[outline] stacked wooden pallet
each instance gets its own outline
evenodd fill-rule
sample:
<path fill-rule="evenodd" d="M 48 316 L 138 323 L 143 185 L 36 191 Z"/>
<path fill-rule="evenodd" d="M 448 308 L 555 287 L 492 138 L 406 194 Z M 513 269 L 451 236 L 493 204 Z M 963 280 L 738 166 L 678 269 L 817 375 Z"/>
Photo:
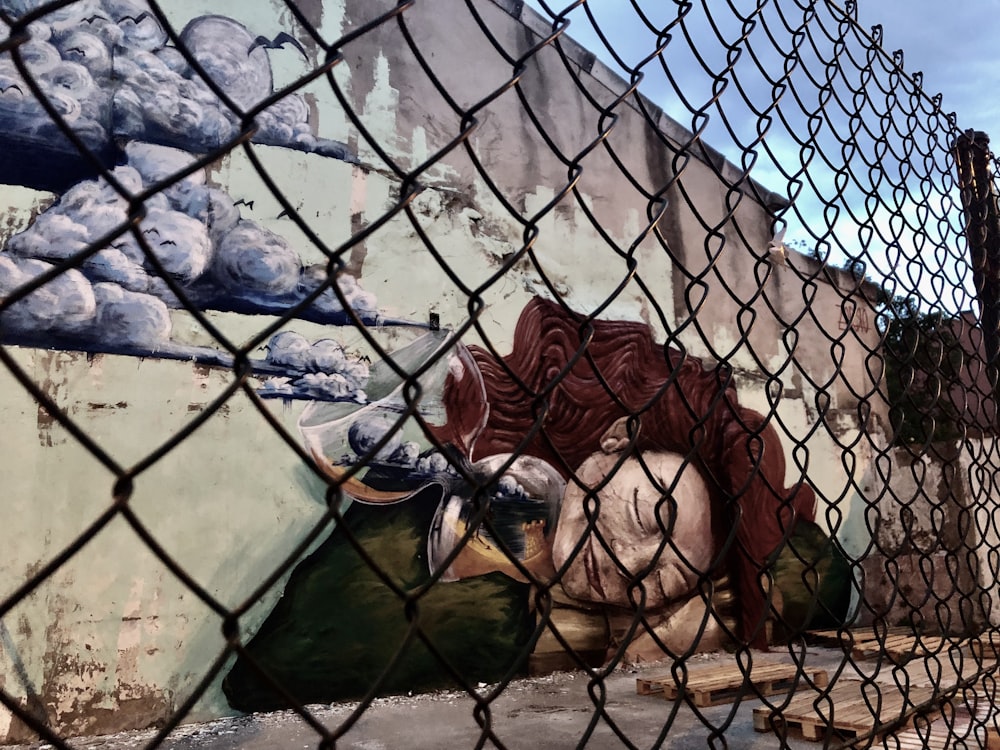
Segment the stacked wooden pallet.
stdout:
<path fill-rule="evenodd" d="M 991 659 L 1000 659 L 1000 641 L 995 634 L 983 634 L 969 640 L 970 651 L 982 660 Z"/>
<path fill-rule="evenodd" d="M 946 637 L 930 636 L 915 636 L 911 634 L 890 636 L 883 641 L 876 640 L 863 642 L 852 649 L 852 655 L 854 659 L 863 659 L 884 654 L 896 663 L 904 663 L 912 658 L 941 653 L 948 650 L 955 641 Z"/>
<path fill-rule="evenodd" d="M 952 748 L 957 737 L 971 746 L 980 746 L 996 696 L 996 684 L 986 691 L 983 684 L 977 687 L 971 704 L 964 702 L 957 706 L 947 699 L 965 677 L 956 673 L 950 692 L 947 685 L 901 689 L 895 685 L 843 679 L 828 688 L 828 675 L 823 669 L 804 669 L 798 664 L 756 660 L 748 671 L 735 661 L 719 665 L 689 667 L 683 674 L 638 678 L 636 689 L 641 695 L 661 695 L 669 700 L 688 700 L 699 708 L 793 692 L 786 705 L 781 699 L 753 709 L 753 722 L 755 730 L 788 732 L 812 741 L 855 739 L 866 743 L 870 737 L 893 738 L 889 746 L 902 750 Z M 806 635 L 810 643 L 831 645 L 849 649 L 855 660 L 883 654 L 900 664 L 914 657 L 925 658 L 953 654 L 958 648 L 977 657 L 966 662 L 976 670 L 983 669 L 982 661 L 1000 656 L 1000 640 L 982 636 L 965 640 L 933 636 L 919 636 L 908 628 L 893 628 L 876 633 L 870 630 L 817 631 Z M 1000 735 L 995 732 L 986 736 L 988 750 L 1000 750 Z M 970 690 L 959 693 L 968 701 Z"/>
<path fill-rule="evenodd" d="M 682 685 L 672 675 L 637 679 L 637 693 L 644 695 L 661 694 L 668 700 L 676 700 L 687 695 L 697 707 L 706 707 L 732 702 L 738 698 L 754 699 L 758 696 L 771 696 L 806 686 L 805 676 L 818 688 L 828 685 L 828 676 L 824 670 L 802 668 L 793 664 L 766 663 L 753 665 L 749 672 L 745 672 L 738 664 L 731 663 L 710 668 L 691 669 Z"/>
<path fill-rule="evenodd" d="M 852 737 L 869 735 L 876 727 L 892 729 L 905 725 L 914 706 L 929 701 L 934 692 L 926 688 L 911 688 L 905 695 L 896 688 L 843 680 L 822 693 L 814 690 L 799 691 L 791 699 L 787 706 L 777 709 L 762 707 L 753 710 L 754 729 L 761 732 L 771 731 L 781 726 L 800 733 L 803 739 L 816 741 L 835 736 Z"/>
<path fill-rule="evenodd" d="M 812 630 L 805 633 L 806 642 L 818 645 L 831 646 L 841 646 L 853 643 L 854 645 L 877 641 L 879 637 L 886 638 L 898 636 L 911 636 L 915 635 L 914 629 L 909 627 L 895 626 L 882 629 L 876 633 L 873 628 Z"/>

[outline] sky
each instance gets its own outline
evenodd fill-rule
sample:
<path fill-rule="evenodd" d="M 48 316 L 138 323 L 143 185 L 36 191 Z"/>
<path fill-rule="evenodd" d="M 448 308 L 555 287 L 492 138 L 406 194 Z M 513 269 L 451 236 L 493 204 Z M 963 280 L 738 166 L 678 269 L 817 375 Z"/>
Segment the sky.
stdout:
<path fill-rule="evenodd" d="M 898 49 L 904 50 L 904 71 L 924 73 L 924 91 L 931 95 L 943 93 L 943 111 L 957 113 L 960 127 L 995 132 L 1000 141 L 1000 97 L 994 93 L 1000 76 L 997 49 L 1000 38 L 1000 0 L 975 0 L 948 4 L 946 13 L 940 0 L 859 0 L 857 13 L 860 25 L 868 33 L 876 23 L 883 27 L 882 47 L 890 53 Z M 637 56 L 651 52 L 650 39 L 644 36 L 628 0 L 587 0 L 604 31 L 624 49 L 633 50 Z M 568 33 L 594 52 L 601 51 L 601 44 L 577 8 Z M 654 19 L 667 20 L 676 14 L 676 4 L 662 0 L 642 0 L 639 5 Z M 548 8 L 557 11 L 571 4 L 566 0 L 548 0 Z M 542 0 L 527 0 L 527 4 L 547 16 Z M 727 6 L 723 3 L 713 3 L 713 12 L 721 19 Z M 737 7 L 753 7 L 757 3 L 737 0 Z M 795 0 L 786 0 L 782 6 L 795 7 Z M 643 85 L 643 91 L 652 88 L 655 95 L 655 86 Z M 607 60 L 607 52 L 598 55 Z"/>
<path fill-rule="evenodd" d="M 943 4 L 938 0 L 861 0 L 858 13 L 862 25 L 882 24 L 884 31 L 883 47 L 890 50 L 904 49 L 904 69 L 924 72 L 924 90 L 931 94 L 943 93 L 943 110 L 957 113 L 960 127 L 987 131 L 1000 144 L 1000 97 L 996 93 L 1000 77 L 997 49 L 1000 38 L 1000 0 L 981 0 Z"/>
<path fill-rule="evenodd" d="M 809 25 L 816 36 L 800 46 L 799 61 L 776 110 L 772 83 L 785 75 L 792 31 L 802 25 L 804 0 L 692 0 L 683 29 L 673 25 L 674 36 L 665 48 L 666 72 L 658 59 L 643 66 L 642 92 L 690 130 L 704 127 L 703 139 L 738 165 L 756 151 L 750 175 L 773 191 L 786 195 L 795 181 L 805 182 L 786 215 L 787 241 L 845 267 L 860 258 L 869 277 L 880 280 L 895 277 L 902 266 L 915 269 L 900 281 L 900 289 L 940 300 L 944 286 L 970 290 L 971 277 L 958 250 L 962 218 L 946 145 L 955 133 L 948 128 L 948 114 L 954 112 L 958 128 L 994 131 L 994 149 L 1000 149 L 1000 96 L 996 92 L 1000 0 L 978 0 L 941 5 L 940 0 L 860 0 L 857 11 L 861 32 L 849 34 L 841 77 L 836 78 L 834 99 L 819 94 L 837 32 L 837 11 L 821 10 Z M 674 22 L 683 4 L 661 0 L 634 0 L 649 21 L 646 26 L 630 0 L 587 0 L 587 7 L 626 66 L 637 66 L 656 49 L 656 30 Z M 581 6 L 570 11 L 570 34 L 622 76 L 628 73 L 606 50 Z M 736 64 L 729 68 L 725 42 L 738 46 L 742 25 L 730 6 L 750 17 L 759 4 L 764 7 Z M 884 55 L 871 57 L 868 35 L 881 24 Z M 894 50 L 903 49 L 904 80 L 895 75 Z M 565 0 L 548 0 L 548 9 L 557 13 L 571 4 Z M 968 299 L 948 299 L 944 308 L 968 308 Z M 721 93 L 704 66 L 728 81 Z M 760 136 L 761 112 L 771 119 L 763 141 Z M 528 5 L 548 16 L 543 0 L 528 0 Z M 803 155 L 803 143 L 816 143 L 819 153 Z M 809 112 L 820 125 L 810 140 Z M 924 75 L 919 90 L 909 78 L 920 71 Z M 855 97 L 861 89 L 871 98 L 866 104 Z M 947 285 L 933 278 L 935 272 L 947 276 Z M 866 59 L 876 72 L 866 79 Z M 906 140 L 914 132 L 917 151 Z M 934 272 L 916 267 L 937 264 Z M 931 99 L 941 93 L 940 109 Z M 850 63 L 848 54 L 863 65 Z"/>

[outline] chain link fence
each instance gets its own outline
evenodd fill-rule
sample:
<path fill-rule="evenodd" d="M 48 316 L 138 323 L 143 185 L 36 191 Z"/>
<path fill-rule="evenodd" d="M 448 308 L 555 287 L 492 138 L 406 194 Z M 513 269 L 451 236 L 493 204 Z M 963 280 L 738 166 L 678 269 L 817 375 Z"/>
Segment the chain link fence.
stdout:
<path fill-rule="evenodd" d="M 6 210 L 0 255 L 5 501 L 0 590 L 0 740 L 72 747 L 76 736 L 155 726 L 146 746 L 163 746 L 181 724 L 241 711 L 294 710 L 318 747 L 345 747 L 378 696 L 451 689 L 467 707 L 481 747 L 514 747 L 499 710 L 513 680 L 569 669 L 587 676 L 575 746 L 680 746 L 676 741 L 736 748 L 738 725 L 775 747 L 987 747 L 995 722 L 997 528 L 995 499 L 1000 228 L 989 138 L 961 128 L 874 30 L 859 27 L 854 3 L 789 1 L 660 3 L 352 0 L 161 4 L 136 0 L 0 0 L 0 177 Z M 621 719 L 609 679 L 633 667 L 659 721 L 648 736 Z M 353 707 L 332 722 L 313 707 L 340 700 Z"/>

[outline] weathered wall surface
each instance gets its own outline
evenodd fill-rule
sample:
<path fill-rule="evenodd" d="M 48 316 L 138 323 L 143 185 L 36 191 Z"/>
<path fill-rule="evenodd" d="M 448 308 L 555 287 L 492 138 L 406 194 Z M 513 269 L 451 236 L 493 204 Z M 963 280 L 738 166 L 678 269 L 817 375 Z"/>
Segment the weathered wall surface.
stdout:
<path fill-rule="evenodd" d="M 995 590 L 995 576 L 991 575 L 989 550 L 997 543 L 992 522 L 994 504 L 988 487 L 983 485 L 983 464 L 988 463 L 991 441 L 976 440 L 934 443 L 925 453 L 910 446 L 896 446 L 880 461 L 887 489 L 874 506 L 878 512 L 870 514 L 873 546 L 864 559 L 866 602 L 859 619 L 867 623 L 883 617 L 891 625 L 910 625 L 933 632 L 969 635 L 995 616 L 993 604 L 981 592 Z"/>
<path fill-rule="evenodd" d="M 416 369 L 443 339 L 422 337 L 433 313 L 446 331 L 466 327 L 475 297 L 476 323 L 463 344 L 491 343 L 499 356 L 528 347 L 567 322 L 539 301 L 558 297 L 575 312 L 598 312 L 608 339 L 653 340 L 733 368 L 740 404 L 770 418 L 786 460 L 785 487 L 806 477 L 819 494 L 816 522 L 855 555 L 870 541 L 860 494 L 879 494 L 872 456 L 884 443 L 884 405 L 873 384 L 879 373 L 871 308 L 851 276 L 792 253 L 784 265 L 767 260 L 772 231 L 768 208 L 782 202 L 715 155 L 683 151 L 692 135 L 653 108 L 657 129 L 631 103 L 618 105 L 607 142 L 588 151 L 605 125 L 598 107 L 610 107 L 627 85 L 572 45 L 569 69 L 550 47 L 531 57 L 513 88 L 475 110 L 477 124 L 464 147 L 443 151 L 462 130 L 462 120 L 417 62 L 397 24 L 391 21 L 345 45 L 332 77 L 369 135 L 350 122 L 328 81 L 319 78 L 265 116 L 252 151 L 302 220 L 346 265 L 335 297 L 325 274 L 326 259 L 267 187 L 242 149 L 227 153 L 146 205 L 147 213 L 130 232 L 127 201 L 85 174 L 53 176 L 61 151 L 38 144 L 55 133 L 12 89 L 0 95 L 2 122 L 22 124 L 36 167 L 6 164 L 0 290 L 4 297 L 104 237 L 107 251 L 8 310 L 2 319 L 5 350 L 27 379 L 103 451 L 112 465 L 97 459 L 8 375 L 0 394 L 7 517 L 0 531 L 0 600 L 44 568 L 88 526 L 105 517 L 105 527 L 0 620 L 0 688 L 61 732 L 103 732 L 163 720 L 208 679 L 193 719 L 274 702 L 224 650 L 221 615 L 180 581 L 112 508 L 117 473 L 137 467 L 127 505 L 139 522 L 220 608 L 239 608 L 325 515 L 324 483 L 260 416 L 265 409 L 307 450 L 311 420 L 337 427 L 317 443 L 325 461 L 376 444 L 386 413 L 398 418 L 400 397 L 377 353 L 343 310 L 351 307 L 377 343 Z M 64 104 L 89 145 L 105 155 L 125 189 L 135 195 L 228 141 L 239 124 L 178 57 L 154 18 L 135 19 L 95 0 L 34 23 L 39 60 L 79 82 Z M 348 687 L 328 688 L 328 671 L 357 686 L 379 672 L 406 629 L 388 625 L 372 648 L 368 610 L 398 608 L 398 600 L 366 579 L 329 523 L 295 573 L 282 575 L 240 618 L 241 632 L 263 664 L 291 672 L 304 699 L 329 700 L 349 693 Z M 244 45 L 246 63 L 199 58 L 240 105 L 250 106 L 320 64 L 324 53 L 278 2 L 213 3 L 171 2 L 170 20 L 195 52 Z M 408 481 L 409 500 L 389 511 L 355 502 L 346 517 L 403 588 L 425 582 L 447 524 L 462 532 L 467 506 L 426 490 L 440 455 L 413 421 L 383 448 L 383 482 L 391 469 Z M 534 626 L 519 573 L 479 548 L 476 559 L 453 560 L 426 611 L 488 612 L 459 632 L 440 630 L 461 666 L 499 656 L 495 669 L 506 669 Z M 467 108 L 509 85 L 514 67 L 485 38 L 461 2 L 418 3 L 404 15 L 409 32 L 454 103 Z M 508 545 L 534 573 L 554 541 L 565 470 L 522 464 L 511 492 L 534 503 L 523 534 Z M 488 398 L 464 400 L 453 393 L 442 427 L 481 471 L 503 451 L 483 449 Z M 482 2 L 478 10 L 509 58 L 522 57 L 548 31 L 520 4 Z M 392 8 L 388 1 L 330 0 L 301 5 L 326 41 L 337 39 Z M 576 591 L 561 620 L 578 631 L 582 650 L 602 655 L 621 627 L 586 591 Z M 249 345 L 254 375 L 202 425 L 150 466 L 144 459 L 195 422 L 234 382 L 231 350 Z M 394 211 L 412 176 L 425 188 L 361 242 L 349 240 Z M 15 716 L 0 708 L 0 738 L 16 740 L 28 733 Z M 417 683 L 428 666 L 417 657 L 390 690 Z M 463 345 L 445 363 L 473 378 L 476 367 Z M 298 314 L 281 332 L 269 329 L 277 313 L 298 304 Z M 198 302 L 204 322 L 176 304 L 177 291 Z M 285 31 L 302 45 L 257 45 Z M 680 618 L 671 609 L 657 614 L 666 634 Z M 518 335 L 516 325 L 534 313 L 538 331 Z M 329 284 L 311 306 L 306 296 Z"/>

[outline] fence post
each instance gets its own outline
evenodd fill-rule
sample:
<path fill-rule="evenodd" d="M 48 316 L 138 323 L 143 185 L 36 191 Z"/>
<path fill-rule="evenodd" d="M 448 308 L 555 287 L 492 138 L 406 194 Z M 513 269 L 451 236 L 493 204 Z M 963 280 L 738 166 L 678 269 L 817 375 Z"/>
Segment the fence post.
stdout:
<path fill-rule="evenodd" d="M 997 357 L 1000 352 L 1000 224 L 989 137 L 985 132 L 967 130 L 955 141 L 955 152 L 959 183 L 966 220 L 966 233 L 973 271 L 973 278 L 980 311 L 980 317 L 990 390 L 990 402 L 995 405 L 998 379 Z M 990 419 L 996 425 L 995 410 Z"/>

